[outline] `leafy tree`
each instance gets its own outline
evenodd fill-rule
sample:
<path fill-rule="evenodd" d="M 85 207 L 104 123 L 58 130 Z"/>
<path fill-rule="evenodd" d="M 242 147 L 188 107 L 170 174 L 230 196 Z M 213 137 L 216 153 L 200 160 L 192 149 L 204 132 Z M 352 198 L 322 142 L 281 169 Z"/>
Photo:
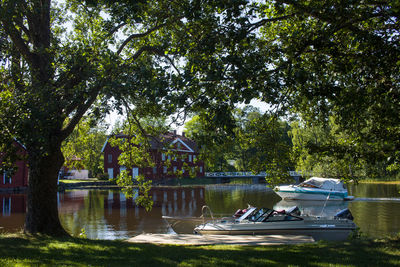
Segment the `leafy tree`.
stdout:
<path fill-rule="evenodd" d="M 120 109 L 124 106 L 131 110 L 136 122 L 143 116 L 169 115 L 177 112 L 184 115 L 188 109 L 198 110 L 207 108 L 219 126 L 229 121 L 229 113 L 238 101 L 249 101 L 258 94 L 256 88 L 266 84 L 248 85 L 249 74 L 256 74 L 263 64 L 258 61 L 258 52 L 251 53 L 249 49 L 256 40 L 255 30 L 261 26 L 252 20 L 256 14 L 246 1 L 134 1 L 79 1 L 71 0 L 59 3 L 48 0 L 15 1 L 1 1 L 0 12 L 2 47 L 1 56 L 1 127 L 4 138 L 9 143 L 12 138 L 16 138 L 25 145 L 28 153 L 29 177 L 28 209 L 26 218 L 25 231 L 33 233 L 65 234 L 59 222 L 56 195 L 56 175 L 64 160 L 60 147 L 63 141 L 69 136 L 84 114 L 90 110 L 95 116 L 101 116 L 111 108 Z"/>
<path fill-rule="evenodd" d="M 189 110 L 207 115 L 206 128 L 217 130 L 219 135 L 232 132 L 235 125 L 232 113 L 237 102 L 249 103 L 251 99 L 257 98 L 276 106 L 278 111 L 293 106 L 310 120 L 317 118 L 326 119 L 330 113 L 335 113 L 339 125 L 363 142 L 374 144 L 377 155 L 390 156 L 392 163 L 398 161 L 399 134 L 398 107 L 399 63 L 398 29 L 399 5 L 396 1 L 366 3 L 360 0 L 350 4 L 340 1 L 300 1 L 248 2 L 244 0 L 212 1 L 144 1 L 70 0 L 60 3 L 43 0 L 5 0 L 0 3 L 0 79 L 0 106 L 1 144 L 10 144 L 14 137 L 25 145 L 28 153 L 29 175 L 28 204 L 25 231 L 30 233 L 65 234 L 58 220 L 56 189 L 57 174 L 64 161 L 60 145 L 71 133 L 85 113 L 89 111 L 100 117 L 111 108 L 129 108 L 136 121 L 141 117 L 177 114 L 184 118 Z"/>
<path fill-rule="evenodd" d="M 1 63 L 0 115 L 2 143 L 9 143 L 15 138 L 25 145 L 28 153 L 29 185 L 25 231 L 31 233 L 44 233 L 52 235 L 66 235 L 59 221 L 57 207 L 57 174 L 64 161 L 60 145 L 70 135 L 85 113 L 90 110 L 94 115 L 102 117 L 110 108 L 128 107 L 135 110 L 135 116 L 151 116 L 168 115 L 189 107 L 196 108 L 209 106 L 214 113 L 223 114 L 234 102 L 242 100 L 242 94 L 231 92 L 232 77 L 238 81 L 247 79 L 246 73 L 241 74 L 237 67 L 226 67 L 238 60 L 230 54 L 241 46 L 248 44 L 247 35 L 242 29 L 242 25 L 251 24 L 246 17 L 245 1 L 129 1 L 77 1 L 53 2 L 46 0 L 16 1 L 1 1 L 0 8 Z M 251 99 L 251 94 L 247 90 L 246 99 Z"/>
<path fill-rule="evenodd" d="M 185 123 L 185 132 L 188 137 L 195 140 L 200 149 L 200 158 L 204 161 L 206 170 L 210 172 L 229 171 L 235 170 L 228 160 L 233 159 L 229 156 L 232 154 L 235 141 L 231 135 L 227 135 L 224 131 L 217 131 L 207 126 L 208 115 L 203 114 L 201 115 L 196 115 L 189 121 Z"/>
<path fill-rule="evenodd" d="M 293 155 L 297 163 L 296 170 L 301 171 L 310 171 L 315 175 L 325 177 L 335 177 L 345 179 L 356 179 L 360 177 L 365 177 L 374 178 L 385 177 L 389 175 L 396 176 L 396 171 L 389 172 L 387 169 L 389 164 L 385 161 L 368 162 L 363 155 L 368 148 L 356 145 L 356 140 L 342 132 L 334 122 L 335 121 L 332 117 L 328 124 L 322 125 L 307 126 L 303 123 L 299 121 L 293 122 L 291 126 L 290 136 L 292 137 L 293 147 Z"/>
<path fill-rule="evenodd" d="M 236 127 L 232 129 L 231 135 L 223 131 L 219 136 L 217 131 L 211 131 L 206 129 L 207 123 L 202 120 L 200 115 L 194 116 L 192 120 L 185 124 L 188 136 L 191 136 L 201 146 L 201 154 L 207 165 L 208 171 L 230 171 L 228 163 L 234 161 L 235 165 L 237 171 L 251 171 L 255 173 L 266 171 L 272 176 L 282 181 L 289 178 L 288 173 L 294 166 L 290 154 L 292 147 L 291 139 L 288 137 L 289 126 L 286 122 L 280 121 L 274 116 L 267 113 L 263 114 L 257 109 L 251 106 L 248 106 L 242 109 L 236 109 L 234 113 L 235 123 Z M 221 160 L 225 165 L 220 164 Z"/>
<path fill-rule="evenodd" d="M 360 0 L 349 2 L 332 0 L 328 1 L 312 1 L 280 0 L 273 3 L 266 3 L 264 7 L 277 16 L 284 16 L 288 18 L 268 25 L 262 30 L 265 40 L 270 44 L 275 41 L 276 56 L 276 64 L 282 67 L 283 76 L 281 91 L 285 97 L 285 102 L 295 112 L 300 113 L 304 123 L 313 128 L 321 123 L 325 124 L 322 129 L 327 127 L 332 119 L 343 141 L 341 145 L 342 156 L 352 154 L 366 162 L 368 166 L 372 166 L 377 162 L 386 162 L 394 167 L 398 165 L 400 128 L 399 113 L 400 50 L 399 41 L 400 36 L 399 17 L 400 6 L 398 1 L 364 1 Z M 265 57 L 270 58 L 270 54 L 265 53 Z M 337 149 L 333 145 L 332 150 Z"/>
<path fill-rule="evenodd" d="M 243 128 L 238 128 L 238 139 L 237 143 L 240 147 L 237 155 L 244 154 L 237 161 L 241 163 L 246 161 L 249 169 L 256 173 L 263 171 L 268 173 L 267 179 L 271 184 L 272 180 L 272 177 L 282 182 L 289 179 L 289 171 L 293 169 L 294 165 L 291 158 L 292 142 L 288 135 L 290 128 L 287 123 L 276 118 L 277 117 L 268 113 L 263 114 L 251 112 L 248 117 L 249 119 L 246 123 Z"/>
<path fill-rule="evenodd" d="M 134 167 L 145 168 L 150 167 L 154 167 L 157 161 L 154 155 L 148 152 L 152 150 L 152 141 L 162 144 L 164 140 L 158 138 L 160 135 L 170 130 L 166 117 L 144 117 L 138 118 L 133 111 L 130 111 L 126 121 L 121 125 L 118 134 L 122 134 L 126 137 L 122 138 L 115 135 L 110 138 L 111 145 L 117 147 L 122 151 L 118 159 L 119 166 L 124 166 L 126 170 L 121 171 L 116 180 L 117 184 L 121 186 L 123 192 L 126 196 L 131 197 L 138 192 L 132 186 L 134 183 L 132 177 L 128 172 Z M 152 181 L 148 179 L 142 174 L 140 174 L 135 179 L 140 191 L 135 200 L 136 204 L 141 205 L 148 210 L 152 209 L 153 202 L 149 195 Z"/>
<path fill-rule="evenodd" d="M 70 168 L 83 169 L 88 169 L 90 177 L 96 177 L 99 175 L 104 173 L 103 166 L 103 157 L 100 151 L 107 138 L 107 126 L 97 122 L 89 117 L 85 117 L 76 127 L 69 137 L 65 141 L 62 146 L 62 151 L 65 158 L 65 165 Z M 75 157 L 79 158 L 81 160 L 74 160 Z"/>

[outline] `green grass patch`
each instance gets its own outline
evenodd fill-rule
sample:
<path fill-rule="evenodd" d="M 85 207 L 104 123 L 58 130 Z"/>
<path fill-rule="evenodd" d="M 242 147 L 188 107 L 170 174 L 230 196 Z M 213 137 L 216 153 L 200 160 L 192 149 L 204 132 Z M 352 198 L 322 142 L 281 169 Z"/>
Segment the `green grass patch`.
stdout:
<path fill-rule="evenodd" d="M 186 178 L 177 178 L 169 179 L 166 183 L 166 185 L 175 186 L 185 186 L 198 185 L 202 185 L 225 184 L 253 184 L 253 181 L 251 177 L 247 178 L 219 178 L 213 177 L 215 178 L 209 177 L 194 178 L 190 178 L 184 177 Z"/>
<path fill-rule="evenodd" d="M 66 184 L 75 183 L 90 182 L 95 182 L 99 181 L 99 180 L 95 178 L 90 178 L 92 179 L 81 179 L 83 180 L 77 179 L 72 179 L 74 180 L 66 179 L 60 179 L 59 182 L 66 183 Z"/>
<path fill-rule="evenodd" d="M 136 244 L 120 241 L 93 240 L 77 238 L 51 238 L 43 236 L 32 237 L 19 234 L 0 235 L 0 266 L 111 266 L 258 266 L 389 266 L 400 266 L 400 237 L 382 240 L 357 240 L 346 242 L 321 242 L 309 244 L 270 246 L 239 246 L 225 245 L 199 246 Z"/>
<path fill-rule="evenodd" d="M 368 179 L 364 180 L 360 180 L 358 181 L 359 183 L 376 184 L 400 184 L 400 180 L 379 180 Z"/>

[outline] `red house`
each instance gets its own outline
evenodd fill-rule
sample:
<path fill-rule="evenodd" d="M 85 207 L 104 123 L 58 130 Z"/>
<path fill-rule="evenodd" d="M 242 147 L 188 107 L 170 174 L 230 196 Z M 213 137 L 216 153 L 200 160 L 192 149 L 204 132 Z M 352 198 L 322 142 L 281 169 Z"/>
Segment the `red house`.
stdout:
<path fill-rule="evenodd" d="M 6 172 L 2 173 L 0 177 L 1 177 L 0 182 L 0 189 L 19 189 L 26 188 L 28 185 L 28 168 L 26 162 L 22 160 L 20 160 L 16 162 L 16 166 L 18 167 L 17 171 L 12 175 Z M 18 154 L 24 158 L 27 154 L 26 150 L 23 145 L 16 141 L 14 141 L 14 146 L 16 146 L 18 150 Z M 1 161 L 0 159 L 0 163 L 1 165 Z"/>
<path fill-rule="evenodd" d="M 204 162 L 198 159 L 199 153 L 196 143 L 185 136 L 185 134 L 179 135 L 174 132 L 164 134 L 156 138 L 150 138 L 150 143 L 151 147 L 149 152 L 156 165 L 155 167 L 147 167 L 143 168 L 135 167 L 129 170 L 133 178 L 139 175 L 144 175 L 145 177 L 154 181 L 161 180 L 165 178 L 173 178 L 177 177 L 177 171 L 182 172 L 182 177 L 189 177 L 191 173 L 195 173 L 196 177 L 204 177 Z M 126 170 L 125 166 L 120 166 L 118 162 L 118 158 L 122 151 L 117 147 L 110 146 L 108 137 L 102 149 L 102 153 L 104 153 L 104 169 L 108 174 L 110 178 L 115 178 L 122 170 Z M 130 138 L 127 136 L 119 133 L 115 138 Z M 173 152 L 173 155 L 168 155 L 167 151 Z"/>

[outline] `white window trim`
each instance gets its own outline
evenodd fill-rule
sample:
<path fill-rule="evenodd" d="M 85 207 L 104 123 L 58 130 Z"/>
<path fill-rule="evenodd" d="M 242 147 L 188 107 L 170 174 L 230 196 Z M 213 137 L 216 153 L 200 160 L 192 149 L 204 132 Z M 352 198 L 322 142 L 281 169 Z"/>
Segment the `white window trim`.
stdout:
<path fill-rule="evenodd" d="M 132 170 L 132 179 L 135 180 L 136 180 L 139 175 L 139 168 L 137 167 L 133 167 Z M 135 176 L 135 170 L 137 170 L 137 174 Z"/>
<path fill-rule="evenodd" d="M 8 181 L 8 183 L 6 183 L 7 173 L 6 170 L 3 174 L 3 184 L 12 184 L 12 177 L 10 177 L 7 179 Z"/>
<path fill-rule="evenodd" d="M 114 168 L 108 168 L 107 171 L 109 178 L 109 179 L 113 179 L 114 177 Z M 111 171 L 111 178 L 110 175 L 110 169 Z"/>
<path fill-rule="evenodd" d="M 3 198 L 3 216 L 9 216 L 11 213 L 12 201 L 11 197 L 9 197 L 7 198 Z M 8 205 L 8 209 L 6 209 L 6 199 L 7 199 Z"/>

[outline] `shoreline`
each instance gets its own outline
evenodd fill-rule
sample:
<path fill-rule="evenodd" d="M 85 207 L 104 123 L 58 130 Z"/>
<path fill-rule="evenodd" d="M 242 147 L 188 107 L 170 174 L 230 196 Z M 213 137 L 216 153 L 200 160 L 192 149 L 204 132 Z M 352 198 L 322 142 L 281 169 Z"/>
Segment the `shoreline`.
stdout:
<path fill-rule="evenodd" d="M 59 182 L 58 187 L 58 191 L 63 191 L 67 190 L 80 189 L 94 190 L 95 189 L 102 190 L 117 189 L 119 190 L 123 188 L 119 186 L 113 181 L 93 181 L 93 179 L 88 179 L 87 181 L 81 180 L 76 181 L 74 180 L 68 180 L 68 182 Z M 203 187 L 207 185 L 224 184 L 227 183 L 205 183 L 203 184 L 170 184 L 172 185 L 164 184 L 152 184 L 151 187 L 154 188 L 162 188 L 185 187 Z M 389 184 L 400 185 L 400 180 L 385 181 L 375 180 L 361 180 L 357 182 L 360 184 Z M 0 188 L 0 193 L 26 193 L 29 187 L 18 187 L 16 188 Z M 134 184 L 133 188 L 137 188 L 138 186 Z"/>

